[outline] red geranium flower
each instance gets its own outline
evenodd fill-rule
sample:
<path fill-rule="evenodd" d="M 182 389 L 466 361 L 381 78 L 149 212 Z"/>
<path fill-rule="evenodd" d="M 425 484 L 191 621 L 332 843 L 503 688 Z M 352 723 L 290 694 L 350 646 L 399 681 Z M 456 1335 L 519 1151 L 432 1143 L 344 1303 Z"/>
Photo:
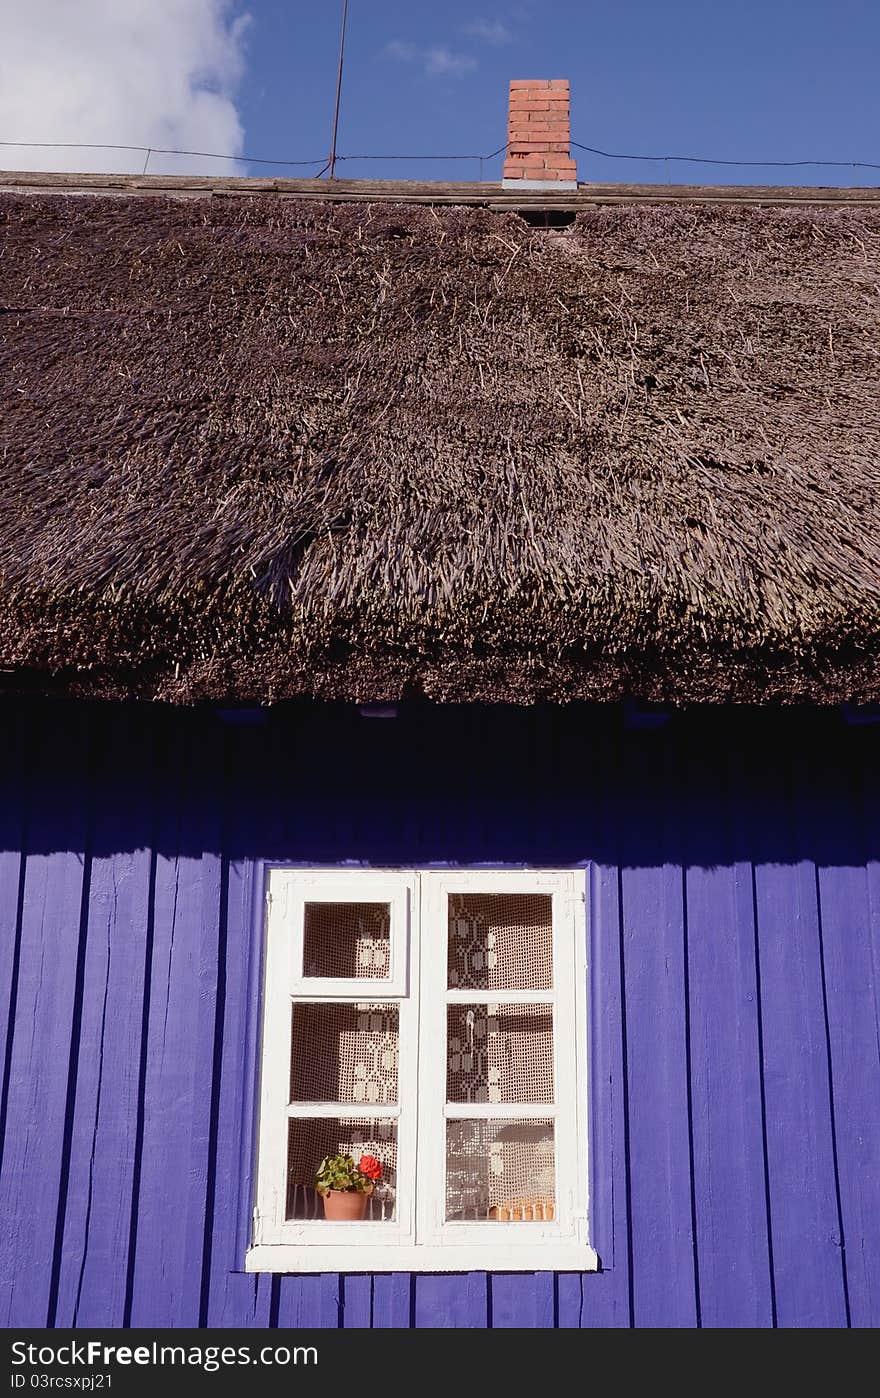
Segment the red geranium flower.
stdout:
<path fill-rule="evenodd" d="M 374 1156 L 364 1154 L 360 1159 L 359 1166 L 360 1172 L 375 1182 L 379 1180 L 382 1175 L 382 1167 L 380 1163 Z"/>

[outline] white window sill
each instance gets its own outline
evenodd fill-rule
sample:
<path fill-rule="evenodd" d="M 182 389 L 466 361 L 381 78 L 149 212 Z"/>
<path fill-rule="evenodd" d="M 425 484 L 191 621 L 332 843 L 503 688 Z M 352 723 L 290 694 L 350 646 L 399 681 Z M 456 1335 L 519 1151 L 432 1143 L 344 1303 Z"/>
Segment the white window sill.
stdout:
<path fill-rule="evenodd" d="M 277 1273 L 332 1272 L 355 1273 L 391 1272 L 468 1272 L 597 1271 L 599 1265 L 598 1256 L 591 1247 L 573 1242 L 543 1243 L 491 1247 L 484 1244 L 439 1245 L 389 1244 L 350 1245 L 340 1244 L 260 1244 L 247 1251 L 244 1270 L 250 1273 Z"/>

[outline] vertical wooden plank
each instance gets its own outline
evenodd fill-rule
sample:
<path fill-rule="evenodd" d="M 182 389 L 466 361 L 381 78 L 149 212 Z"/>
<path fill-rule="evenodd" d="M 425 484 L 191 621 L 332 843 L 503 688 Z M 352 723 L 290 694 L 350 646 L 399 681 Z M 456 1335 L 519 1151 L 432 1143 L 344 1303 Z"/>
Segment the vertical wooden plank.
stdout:
<path fill-rule="evenodd" d="M 149 915 L 153 809 L 151 721 L 127 707 L 106 706 L 96 718 L 95 811 L 77 1079 L 55 1325 L 122 1326 L 124 1321 L 134 1162 L 137 1138 L 138 1096 L 145 961 Z"/>
<path fill-rule="evenodd" d="M 876 1041 L 880 1043 L 880 730 L 872 727 L 864 733 L 863 745 L 857 749 L 852 759 L 852 768 L 862 773 L 862 814 L 865 842 L 868 897 L 869 932 L 874 998 L 873 1009 Z M 867 1290 L 870 1284 L 870 1311 L 872 1327 L 880 1325 L 880 1295 L 874 1284 L 872 1272 L 871 1282 L 866 1279 L 863 1284 Z M 848 1261 L 848 1271 L 874 1261 L 867 1257 Z M 857 1301 L 853 1311 L 853 1323 L 861 1326 L 863 1310 Z M 875 1179 L 880 1173 L 880 1168 L 875 1159 L 874 1170 Z M 859 1246 L 858 1229 L 852 1246 Z M 854 1291 L 860 1283 L 854 1280 Z"/>
<path fill-rule="evenodd" d="M 557 1310 L 556 1281 L 554 1272 L 541 1272 L 535 1274 L 535 1303 L 536 1307 L 535 1322 L 535 1328 L 542 1329 L 556 1328 L 557 1322 Z"/>
<path fill-rule="evenodd" d="M 414 1279 L 414 1323 L 416 1328 L 468 1328 L 467 1308 L 469 1288 L 467 1274 L 452 1273 L 418 1274 Z"/>
<path fill-rule="evenodd" d="M 322 1328 L 324 1324 L 322 1313 L 322 1278 L 320 1274 L 303 1274 L 298 1276 L 284 1275 L 277 1278 L 279 1300 L 277 1327 L 293 1329 Z"/>
<path fill-rule="evenodd" d="M 341 1279 L 339 1273 L 321 1273 L 320 1278 L 320 1328 L 342 1328 L 342 1319 Z"/>
<path fill-rule="evenodd" d="M 668 732 L 628 734 L 628 853 L 622 876 L 629 1119 L 634 1325 L 641 1327 L 692 1327 L 698 1322 L 690 1177 L 683 886 L 680 852 L 675 851 L 670 792 L 675 790 Z"/>
<path fill-rule="evenodd" d="M 176 720 L 172 749 L 172 768 L 167 774 L 167 819 L 158 833 L 155 891 L 155 918 L 146 1065 L 144 1129 L 130 1321 L 132 1325 L 198 1326 L 200 1320 L 214 1040 L 220 888 L 220 809 L 215 732 L 201 715 L 180 715 Z M 182 788 L 175 789 L 174 774 L 182 776 Z"/>
<path fill-rule="evenodd" d="M 256 1064 L 250 1060 L 259 1041 L 261 929 L 259 891 L 254 886 L 257 859 L 271 847 L 270 822 L 265 816 L 275 787 L 268 780 L 270 743 L 266 728 L 231 728 L 226 734 L 226 759 L 224 767 L 224 812 L 225 910 L 218 953 L 218 1020 L 214 1036 L 219 1054 L 213 1170 L 209 1183 L 209 1209 L 206 1263 L 208 1270 L 207 1325 L 221 1327 L 268 1326 L 272 1296 L 272 1276 L 244 1273 L 245 1252 L 248 1243 L 254 1160 L 250 1128 L 255 1105 Z"/>
<path fill-rule="evenodd" d="M 370 1329 L 372 1322 L 372 1276 L 368 1274 L 346 1274 L 341 1279 L 341 1323 L 344 1328 L 353 1328 Z"/>
<path fill-rule="evenodd" d="M 602 734 L 594 761 L 585 773 L 581 800 L 589 814 L 587 851 L 592 861 L 589 873 L 588 901 L 590 1038 L 589 1042 L 590 1138 L 590 1238 L 599 1255 L 601 1271 L 572 1280 L 560 1278 L 559 1315 L 561 1327 L 624 1328 L 631 1326 L 630 1220 L 629 1155 L 625 1008 L 623 990 L 623 929 L 620 891 L 621 821 L 628 818 L 620 788 L 621 778 L 619 742 Z"/>
<path fill-rule="evenodd" d="M 411 1324 L 411 1301 L 412 1279 L 409 1273 L 397 1272 L 375 1275 L 373 1279 L 373 1328 L 393 1328 L 402 1329 L 409 1328 Z"/>
<path fill-rule="evenodd" d="M 212 716 L 200 716 L 204 729 L 198 736 L 195 784 L 204 805 L 197 806 L 195 821 L 187 822 L 194 862 L 202 845 L 198 869 L 192 868 L 198 890 L 198 913 L 196 957 L 197 999 L 191 1009 L 194 1094 L 191 1104 L 189 1137 L 190 1159 L 184 1223 L 184 1246 L 187 1257 L 200 1259 L 196 1312 L 200 1326 L 205 1322 L 209 1289 L 205 1268 L 211 1261 L 206 1212 L 209 1196 L 213 1205 L 214 1177 L 209 1182 L 209 1171 L 216 1173 L 216 1156 L 211 1134 L 215 1111 L 215 1096 L 222 1087 L 222 1043 L 217 1036 L 218 1013 L 222 1019 L 223 1005 L 218 1000 L 221 940 L 226 935 L 222 849 L 223 839 L 223 733 Z M 192 1305 L 187 1285 L 187 1312 Z"/>
<path fill-rule="evenodd" d="M 87 710 L 52 705 L 51 722 L 41 723 L 29 799 L 27 856 L 21 923 L 20 954 L 0 1182 L 0 1324 L 8 1328 L 43 1326 L 47 1323 L 55 1258 L 58 1205 L 65 1156 L 71 1046 L 75 1024 L 80 922 L 87 857 L 87 817 L 89 801 Z"/>
<path fill-rule="evenodd" d="M 0 1141 L 2 1137 L 8 1090 L 6 1048 L 11 1050 L 19 965 L 22 903 L 24 890 L 27 798 L 27 763 L 32 741 L 33 713 L 29 724 L 23 705 L 6 698 L 0 705 L 0 848 L 0 1042 L 3 1054 L 0 1090 Z"/>
<path fill-rule="evenodd" d="M 566 1329 L 577 1329 L 586 1325 L 584 1314 L 584 1292 L 587 1279 L 583 1273 L 556 1273 L 557 1302 L 557 1328 Z M 595 1279 L 602 1277 L 603 1273 L 595 1274 Z M 625 1320 L 628 1324 L 628 1309 Z"/>
<path fill-rule="evenodd" d="M 599 1257 L 601 1271 L 584 1277 L 583 1285 L 560 1288 L 560 1322 L 565 1326 L 582 1325 L 588 1328 L 626 1328 L 632 1324 L 630 1300 L 628 1123 L 624 1049 L 624 1019 L 622 977 L 622 934 L 618 868 L 606 861 L 591 868 L 589 902 L 591 947 L 590 990 L 591 1027 L 590 1044 L 590 1236 Z M 573 1308 L 573 1320 L 567 1309 L 569 1300 Z"/>
<path fill-rule="evenodd" d="M 866 832 L 861 817 L 873 814 L 862 810 L 856 772 L 864 771 L 874 816 L 878 808 L 878 738 L 874 727 L 844 731 L 814 750 L 807 787 L 811 800 L 803 805 L 811 826 L 816 859 L 823 980 L 837 1177 L 836 1184 L 842 1224 L 841 1244 L 851 1325 L 862 1328 L 880 1325 L 880 1059 L 876 1048 L 880 1040 L 878 965 L 872 943 L 872 924 L 879 908 L 872 906 L 871 869 L 866 857 Z"/>
<path fill-rule="evenodd" d="M 774 1323 L 764 1169 L 761 1081 L 751 868 L 733 849 L 744 828 L 730 807 L 735 798 L 740 814 L 743 795 L 736 778 L 742 761 L 738 751 L 729 751 L 708 765 L 693 740 L 689 750 L 685 839 L 688 862 L 686 882 L 693 1122 L 694 1188 L 702 1323 L 710 1328 L 767 1327 Z M 733 1071 L 737 1088 L 730 1090 Z"/>
<path fill-rule="evenodd" d="M 536 1327 L 538 1314 L 536 1277 L 534 1273 L 516 1273 L 494 1272 L 490 1275 L 491 1317 L 493 1329 L 531 1329 Z"/>
<path fill-rule="evenodd" d="M 764 1057 L 768 1172 L 777 1322 L 782 1327 L 815 1328 L 846 1326 L 847 1318 L 840 1250 L 822 986 L 815 866 L 797 845 L 788 790 L 789 777 L 779 747 L 768 740 L 754 756 L 764 783 L 755 782 L 756 798 L 752 806 L 752 839 L 755 852 L 754 880 Z"/>
<path fill-rule="evenodd" d="M 484 1329 L 489 1326 L 489 1288 L 487 1272 L 472 1272 L 467 1275 L 465 1291 L 467 1304 L 465 1324 L 465 1328 Z"/>

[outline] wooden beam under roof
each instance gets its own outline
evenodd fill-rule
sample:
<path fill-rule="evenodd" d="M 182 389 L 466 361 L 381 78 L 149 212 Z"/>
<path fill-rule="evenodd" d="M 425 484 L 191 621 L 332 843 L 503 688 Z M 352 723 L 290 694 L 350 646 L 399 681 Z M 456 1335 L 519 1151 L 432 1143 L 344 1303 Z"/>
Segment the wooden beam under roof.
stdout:
<path fill-rule="evenodd" d="M 513 212 L 574 212 L 598 204 L 643 203 L 824 204 L 880 204 L 880 187 L 661 185 L 581 183 L 576 191 L 554 192 L 549 188 L 512 190 L 496 182 L 469 182 L 311 179 L 161 175 L 90 174 L 0 171 L 1 192 L 149 196 L 184 198 L 262 195 L 326 201 L 478 206 Z"/>

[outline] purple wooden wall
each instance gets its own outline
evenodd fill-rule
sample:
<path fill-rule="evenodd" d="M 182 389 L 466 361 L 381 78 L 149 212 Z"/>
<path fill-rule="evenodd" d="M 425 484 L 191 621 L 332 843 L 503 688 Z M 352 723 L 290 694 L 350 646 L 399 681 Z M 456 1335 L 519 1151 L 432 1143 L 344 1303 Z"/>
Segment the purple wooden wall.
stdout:
<path fill-rule="evenodd" d="M 502 711 L 413 708 L 395 721 L 364 720 L 348 709 L 287 708 L 261 727 L 229 727 L 211 715 L 135 707 L 5 701 L 0 707 L 0 1023 L 4 1035 L 0 1115 L 0 1326 L 363 1326 L 867 1326 L 880 1324 L 880 1067 L 877 1059 L 880 915 L 880 728 L 846 728 L 835 714 L 692 713 L 658 732 L 625 731 L 618 710 Z M 250 967 L 252 879 L 259 859 L 424 864 L 435 862 L 583 864 L 591 895 L 592 1231 L 605 1268 L 600 1274 L 250 1277 L 241 1272 L 249 1151 L 242 1107 L 250 1091 L 247 1036 L 256 997 Z"/>

